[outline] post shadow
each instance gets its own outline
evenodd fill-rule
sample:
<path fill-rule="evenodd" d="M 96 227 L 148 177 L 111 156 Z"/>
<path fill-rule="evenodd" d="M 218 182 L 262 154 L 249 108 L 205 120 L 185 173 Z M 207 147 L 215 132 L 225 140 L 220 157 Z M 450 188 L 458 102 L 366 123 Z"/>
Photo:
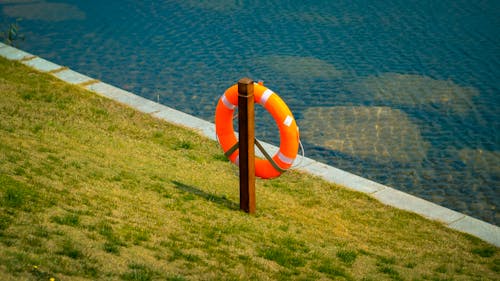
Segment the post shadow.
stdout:
<path fill-rule="evenodd" d="M 240 209 L 238 204 L 227 199 L 227 198 L 216 195 L 209 193 L 206 192 L 200 189 L 193 186 L 187 185 L 178 181 L 173 180 L 171 181 L 174 185 L 174 187 L 182 191 L 187 192 L 200 197 L 206 200 L 223 206 L 232 210 L 236 210 Z"/>

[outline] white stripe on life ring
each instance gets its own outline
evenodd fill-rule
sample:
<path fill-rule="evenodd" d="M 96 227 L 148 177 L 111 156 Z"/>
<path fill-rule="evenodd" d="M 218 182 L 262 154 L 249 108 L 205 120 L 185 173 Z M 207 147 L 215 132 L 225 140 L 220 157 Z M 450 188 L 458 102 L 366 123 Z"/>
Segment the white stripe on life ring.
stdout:
<path fill-rule="evenodd" d="M 278 154 L 278 158 L 283 162 L 287 164 L 292 164 L 294 161 L 294 159 L 288 157 L 281 153 L 281 151 L 279 151 Z"/>
<path fill-rule="evenodd" d="M 287 126 L 288 127 L 292 124 L 293 120 L 294 119 L 290 116 L 288 114 L 283 123 L 283 124 Z"/>
<path fill-rule="evenodd" d="M 228 109 L 233 110 L 234 110 L 236 106 L 229 102 L 229 101 L 226 97 L 224 93 L 221 98 L 222 102 Z"/>
<path fill-rule="evenodd" d="M 260 103 L 263 107 L 265 104 L 269 98 L 274 92 L 272 90 L 268 89 L 266 89 L 262 95 L 260 101 Z"/>

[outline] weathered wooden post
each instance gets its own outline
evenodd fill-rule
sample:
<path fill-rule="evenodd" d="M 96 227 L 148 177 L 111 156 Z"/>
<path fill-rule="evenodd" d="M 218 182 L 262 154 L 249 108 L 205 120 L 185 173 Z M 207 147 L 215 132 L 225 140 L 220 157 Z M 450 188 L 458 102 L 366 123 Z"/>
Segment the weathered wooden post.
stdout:
<path fill-rule="evenodd" d="M 240 183 L 240 209 L 251 214 L 255 213 L 256 209 L 255 205 L 255 162 L 254 139 L 254 131 L 255 127 L 254 120 L 254 88 L 253 81 L 248 78 L 243 78 L 238 81 L 238 103 L 239 149 L 239 161 Z"/>

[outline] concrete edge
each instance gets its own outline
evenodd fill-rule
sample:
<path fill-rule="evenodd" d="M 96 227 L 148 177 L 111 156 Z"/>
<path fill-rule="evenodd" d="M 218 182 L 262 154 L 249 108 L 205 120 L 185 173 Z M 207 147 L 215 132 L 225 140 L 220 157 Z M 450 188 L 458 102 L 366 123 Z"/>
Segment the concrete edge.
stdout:
<path fill-rule="evenodd" d="M 448 224 L 448 227 L 463 232 L 470 234 L 499 247 L 500 243 L 500 228 L 494 225 L 490 224 L 478 219 L 468 216 L 464 216 L 464 217 L 452 223 Z"/>
<path fill-rule="evenodd" d="M 452 210 L 428 201 L 392 188 L 388 187 L 372 194 L 372 196 L 376 198 L 384 204 L 392 206 L 419 214 L 423 215 L 424 217 L 439 221 L 448 225 L 466 216 L 461 213 Z"/>
<path fill-rule="evenodd" d="M 71 84 L 80 84 L 88 82 L 95 80 L 95 79 L 89 77 L 79 73 L 70 69 L 64 69 L 64 70 L 53 73 L 51 74 L 53 75 L 61 80 Z"/>
<path fill-rule="evenodd" d="M 21 60 L 25 58 L 31 57 L 34 55 L 31 55 L 31 54 L 18 49 L 7 45 L 2 43 L 0 43 L 0 56 L 2 56 L 10 60 Z"/>
<path fill-rule="evenodd" d="M 39 57 L 38 57 L 33 58 L 33 59 L 25 61 L 20 61 L 24 64 L 28 66 L 38 70 L 42 72 L 48 72 L 55 71 L 59 69 L 62 69 L 62 66 L 60 66 L 51 62 L 46 60 Z"/>
<path fill-rule="evenodd" d="M 370 195 L 384 204 L 415 213 L 432 220 L 440 221 L 449 228 L 475 236 L 500 248 L 500 228 L 496 226 L 414 196 L 325 164 L 306 157 L 298 156 L 296 161 L 301 163 L 298 169 L 320 177 L 329 182 Z M 157 103 L 111 85 L 101 82 L 97 82 L 83 87 L 100 95 L 127 105 L 135 109 L 171 123 L 196 130 L 203 136 L 216 141 L 215 124 L 163 105 Z M 0 55 L 10 60 L 16 60 L 41 72 L 50 72 L 55 70 L 62 69 L 62 67 L 49 61 L 45 60 L 13 47 L 0 43 Z M 64 69 L 51 74 L 56 77 L 71 84 L 83 84 L 90 81 L 96 81 L 94 79 L 69 69 Z M 266 143 L 262 145 L 269 151 L 277 151 L 279 147 Z"/>

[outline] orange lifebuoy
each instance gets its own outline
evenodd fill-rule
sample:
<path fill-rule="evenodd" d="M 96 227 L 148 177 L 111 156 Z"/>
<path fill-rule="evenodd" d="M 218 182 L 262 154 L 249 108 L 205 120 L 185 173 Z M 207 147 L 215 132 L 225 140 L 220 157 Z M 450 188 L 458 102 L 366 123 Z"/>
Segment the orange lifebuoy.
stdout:
<path fill-rule="evenodd" d="M 273 178 L 278 176 L 285 170 L 291 167 L 298 153 L 299 141 L 299 130 L 295 120 L 290 110 L 283 100 L 275 93 L 271 90 L 260 84 L 254 82 L 254 101 L 262 106 L 271 114 L 279 128 L 280 136 L 280 147 L 277 153 L 270 159 L 255 158 L 255 175 L 261 178 Z M 238 85 L 236 84 L 227 89 L 224 94 L 220 97 L 216 108 L 215 123 L 217 137 L 219 142 L 230 161 L 238 165 L 239 155 L 239 151 L 236 149 L 238 141 L 233 126 L 233 117 L 234 111 L 238 104 Z M 260 146 L 257 141 L 256 145 Z"/>

